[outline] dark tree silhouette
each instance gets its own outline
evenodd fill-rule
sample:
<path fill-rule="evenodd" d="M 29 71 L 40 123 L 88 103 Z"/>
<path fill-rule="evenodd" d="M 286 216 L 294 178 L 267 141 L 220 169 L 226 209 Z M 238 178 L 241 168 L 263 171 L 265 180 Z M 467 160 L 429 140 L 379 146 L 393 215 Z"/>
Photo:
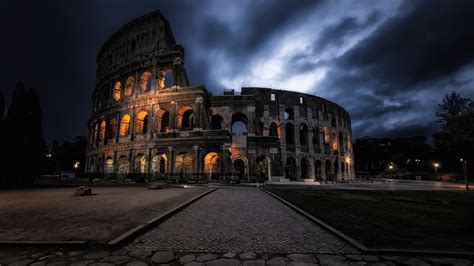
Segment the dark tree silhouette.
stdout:
<path fill-rule="evenodd" d="M 439 106 L 439 110 L 436 114 L 441 131 L 435 134 L 434 133 L 435 144 L 439 154 L 443 156 L 443 160 L 446 164 L 446 167 L 450 170 L 458 172 L 462 169 L 459 159 L 462 158 L 467 161 L 468 169 L 472 169 L 474 157 L 473 155 L 474 145 L 474 104 L 471 99 L 461 97 L 457 92 L 453 92 L 445 97 Z"/>
<path fill-rule="evenodd" d="M 6 163 L 4 170 L 4 183 L 11 185 L 29 185 L 33 183 L 35 178 L 39 176 L 44 158 L 45 147 L 42 132 L 42 111 L 38 96 L 34 88 L 26 89 L 23 83 L 19 82 L 14 90 L 12 100 L 9 106 L 4 125 L 5 151 L 4 156 Z"/>

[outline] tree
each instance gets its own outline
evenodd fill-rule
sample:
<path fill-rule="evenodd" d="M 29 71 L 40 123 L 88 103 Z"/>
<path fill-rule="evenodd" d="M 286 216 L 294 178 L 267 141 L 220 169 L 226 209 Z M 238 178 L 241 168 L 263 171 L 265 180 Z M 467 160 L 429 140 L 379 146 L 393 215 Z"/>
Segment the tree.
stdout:
<path fill-rule="evenodd" d="M 472 169 L 474 157 L 473 155 L 474 145 L 474 104 L 471 99 L 461 97 L 457 92 L 453 92 L 445 97 L 439 107 L 439 111 L 435 114 L 440 125 L 441 131 L 435 134 L 434 133 L 435 144 L 438 150 L 438 153 L 442 155 L 444 160 L 447 164 L 448 170 L 460 171 L 461 167 L 459 160 L 462 158 L 467 161 L 467 168 Z"/>
<path fill-rule="evenodd" d="M 443 130 L 449 129 L 449 124 L 452 120 L 463 116 L 471 112 L 472 113 L 474 109 L 474 105 L 471 99 L 462 97 L 454 91 L 450 94 L 445 96 L 442 103 L 439 106 L 439 111 L 436 112 L 437 121 L 440 125 Z"/>
<path fill-rule="evenodd" d="M 4 170 L 4 183 L 12 185 L 31 185 L 40 173 L 42 164 L 45 156 L 45 148 L 42 131 L 42 111 L 38 95 L 34 89 L 26 89 L 23 83 L 20 82 L 16 84 L 11 103 L 9 106 L 4 125 L 5 151 L 4 156 L 6 163 Z"/>

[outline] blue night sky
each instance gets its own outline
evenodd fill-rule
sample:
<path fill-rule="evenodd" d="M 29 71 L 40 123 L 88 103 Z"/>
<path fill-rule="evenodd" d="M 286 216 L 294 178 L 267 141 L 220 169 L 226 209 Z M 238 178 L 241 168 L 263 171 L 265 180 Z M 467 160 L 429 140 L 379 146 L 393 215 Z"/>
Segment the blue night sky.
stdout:
<path fill-rule="evenodd" d="M 455 90 L 465 97 L 474 98 L 474 1 L 413 1 L 377 0 L 305 1 L 268 0 L 150 1 L 126 0 L 30 1 L 2 1 L 0 23 L 2 35 L 0 88 L 8 100 L 16 82 L 22 80 L 26 86 L 37 89 L 43 105 L 45 138 L 49 144 L 53 139 L 66 140 L 78 135 L 86 135 L 86 124 L 91 112 L 91 98 L 95 80 L 95 57 L 101 46 L 111 33 L 134 18 L 158 9 L 170 22 L 176 39 L 186 50 L 186 67 L 191 84 L 204 84 L 211 92 L 219 94 L 224 89 L 239 89 L 243 86 L 258 86 L 312 93 L 336 102 L 348 110 L 351 115 L 354 137 L 371 136 L 377 137 L 422 135 L 429 136 L 437 129 L 434 117 L 437 105 L 446 93 Z"/>

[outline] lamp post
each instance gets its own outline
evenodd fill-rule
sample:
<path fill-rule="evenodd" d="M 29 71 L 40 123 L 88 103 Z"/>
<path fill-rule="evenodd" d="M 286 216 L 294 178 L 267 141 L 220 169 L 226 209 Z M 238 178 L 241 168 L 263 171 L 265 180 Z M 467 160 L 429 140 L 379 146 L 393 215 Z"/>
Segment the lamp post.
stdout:
<path fill-rule="evenodd" d="M 463 169 L 464 176 L 465 180 L 465 190 L 470 190 L 468 181 L 467 177 L 466 168 L 467 160 L 465 160 L 462 158 L 461 157 L 460 161 L 462 165 Z"/>
<path fill-rule="evenodd" d="M 438 175 L 438 169 L 440 166 L 441 165 L 437 162 L 436 162 L 434 163 L 433 164 L 433 165 L 435 169 L 436 177 L 439 178 Z"/>

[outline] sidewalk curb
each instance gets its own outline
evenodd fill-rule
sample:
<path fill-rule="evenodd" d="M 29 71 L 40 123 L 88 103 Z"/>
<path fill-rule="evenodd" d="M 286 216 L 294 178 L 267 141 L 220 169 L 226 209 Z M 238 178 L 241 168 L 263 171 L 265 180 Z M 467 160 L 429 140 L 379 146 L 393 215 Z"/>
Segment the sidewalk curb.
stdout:
<path fill-rule="evenodd" d="M 169 218 L 189 205 L 203 197 L 217 190 L 219 188 L 215 188 L 201 194 L 174 208 L 144 223 L 139 225 L 134 228 L 107 242 L 106 246 L 113 248 L 117 247 L 123 244 L 129 240 L 135 237 L 139 234 L 145 231 L 150 229 L 159 223 Z"/>
<path fill-rule="evenodd" d="M 261 191 L 265 192 L 278 200 L 294 210 L 325 229 L 334 234 L 341 239 L 353 246 L 362 253 L 370 254 L 374 254 L 378 253 L 384 255 L 397 255 L 420 256 L 446 257 L 467 258 L 474 259 L 474 252 L 460 252 L 428 250 L 416 250 L 394 249 L 372 249 L 368 248 L 364 245 L 358 241 L 350 237 L 345 234 L 322 221 L 289 202 L 277 195 L 263 188 L 262 187 Z"/>
<path fill-rule="evenodd" d="M 89 243 L 88 241 L 4 241 L 0 240 L 0 246 L 80 246 Z"/>

